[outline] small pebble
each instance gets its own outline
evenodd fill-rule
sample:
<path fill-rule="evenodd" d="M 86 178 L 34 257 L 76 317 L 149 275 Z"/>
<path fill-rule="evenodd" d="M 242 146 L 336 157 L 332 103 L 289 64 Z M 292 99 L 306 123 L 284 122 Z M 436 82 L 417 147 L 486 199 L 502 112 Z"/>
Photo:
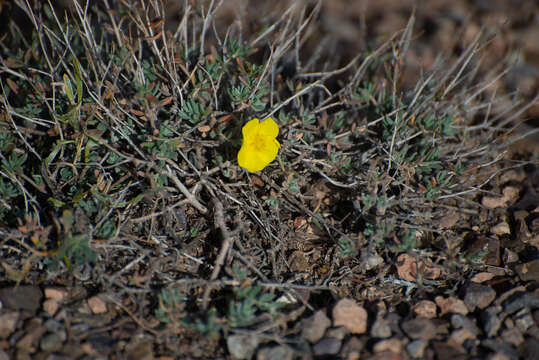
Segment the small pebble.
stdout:
<path fill-rule="evenodd" d="M 494 352 L 503 354 L 507 356 L 511 359 L 519 359 L 518 354 L 514 348 L 508 343 L 501 341 L 497 339 L 486 339 L 481 342 L 481 346 L 489 349 Z M 533 358 L 528 358 L 531 359 Z"/>
<path fill-rule="evenodd" d="M 45 335 L 41 338 L 40 344 L 40 348 L 42 351 L 51 352 L 57 351 L 61 349 L 62 347 L 62 342 L 63 342 L 61 338 L 58 334 L 54 333 L 50 333 Z"/>
<path fill-rule="evenodd" d="M 415 314 L 421 317 L 427 318 L 431 319 L 436 317 L 437 312 L 437 308 L 435 303 L 431 301 L 427 300 L 422 300 L 420 301 L 414 305 L 413 310 Z"/>
<path fill-rule="evenodd" d="M 371 329 L 371 336 L 375 337 L 376 338 L 388 338 L 392 335 L 391 329 L 387 320 L 383 318 L 378 318 L 374 323 Z"/>
<path fill-rule="evenodd" d="M 453 327 L 457 329 L 464 328 L 468 330 L 477 337 L 480 333 L 480 330 L 472 319 L 469 318 L 459 314 L 453 314 L 451 317 L 451 323 Z"/>
<path fill-rule="evenodd" d="M 519 329 L 522 332 L 526 332 L 529 328 L 535 324 L 534 320 L 529 312 L 526 312 L 526 313 L 520 316 L 516 315 L 518 316 L 515 320 L 515 324 Z"/>
<path fill-rule="evenodd" d="M 463 301 L 457 298 L 452 296 L 445 298 L 442 296 L 437 296 L 435 299 L 436 304 L 440 307 L 441 311 L 441 315 L 448 313 L 456 313 L 464 315 L 467 315 L 469 311 L 467 307 Z"/>
<path fill-rule="evenodd" d="M 516 265 L 515 269 L 520 278 L 524 281 L 539 281 L 539 259 L 527 263 Z"/>
<path fill-rule="evenodd" d="M 88 299 L 88 304 L 93 314 L 101 314 L 107 312 L 107 308 L 106 304 L 100 297 L 96 295 Z"/>
<path fill-rule="evenodd" d="M 410 320 L 404 321 L 401 325 L 402 330 L 406 333 L 407 336 L 413 339 L 424 339 L 428 340 L 434 337 L 436 332 L 436 328 L 432 321 L 428 319 L 424 318 L 416 318 Z"/>
<path fill-rule="evenodd" d="M 327 330 L 326 335 L 327 337 L 331 337 L 336 338 L 340 340 L 344 339 L 348 333 L 347 329 L 344 327 L 339 327 L 335 328 L 331 328 Z"/>
<path fill-rule="evenodd" d="M 357 360 L 361 358 L 360 356 L 363 349 L 368 338 L 369 337 L 364 337 L 361 339 L 355 336 L 353 336 L 346 342 L 341 350 L 340 354 L 343 358 L 351 360 Z"/>
<path fill-rule="evenodd" d="M 27 310 L 33 313 L 37 311 L 40 307 L 42 296 L 43 296 L 40 288 L 36 286 L 22 285 L 24 286 L 0 288 L 0 301 L 4 307 L 15 310 Z"/>
<path fill-rule="evenodd" d="M 490 305 L 496 296 L 496 292 L 490 286 L 474 283 L 472 282 L 467 286 L 464 301 L 470 311 L 474 311 L 476 307 L 480 309 L 483 309 Z"/>
<path fill-rule="evenodd" d="M 508 299 L 503 304 L 503 309 L 505 313 L 510 314 L 514 313 L 520 310 L 525 308 L 530 309 L 534 309 L 539 307 L 539 297 L 535 296 L 530 293 L 521 293 L 521 294 L 513 296 Z"/>
<path fill-rule="evenodd" d="M 516 328 L 506 329 L 501 333 L 501 337 L 504 341 L 513 345 L 517 348 L 524 340 L 524 338 L 522 334 L 519 329 L 515 327 Z"/>
<path fill-rule="evenodd" d="M 43 325 L 48 331 L 57 333 L 63 330 L 63 326 L 62 325 L 59 321 L 52 319 L 47 319 Z"/>
<path fill-rule="evenodd" d="M 314 343 L 318 341 L 323 337 L 326 330 L 331 324 L 330 319 L 326 315 L 324 311 L 319 310 L 314 314 L 310 317 L 304 320 L 302 324 L 302 337 L 308 340 L 309 342 Z"/>
<path fill-rule="evenodd" d="M 354 334 L 361 334 L 366 332 L 367 326 L 367 313 L 365 309 L 356 303 L 356 301 L 351 299 L 341 299 L 335 306 L 332 313 L 333 315 L 333 326 L 337 327 L 342 326 L 346 327 L 348 331 Z"/>
<path fill-rule="evenodd" d="M 506 223 L 506 222 L 502 222 L 496 225 L 491 228 L 492 233 L 496 234 L 497 235 L 501 235 L 510 234 L 510 229 L 509 224 Z"/>
<path fill-rule="evenodd" d="M 539 359 L 539 340 L 536 338 L 528 338 L 524 343 L 521 348 L 522 352 L 522 358 L 527 359 Z"/>
<path fill-rule="evenodd" d="M 57 287 L 49 287 L 44 290 L 45 297 L 46 299 L 55 300 L 58 302 L 61 302 L 67 299 L 69 293 L 68 292 L 65 288 Z"/>
<path fill-rule="evenodd" d="M 323 339 L 318 342 L 312 347 L 313 353 L 315 356 L 319 356 L 336 355 L 339 351 L 341 347 L 341 340 L 334 338 L 328 337 Z"/>
<path fill-rule="evenodd" d="M 59 308 L 59 302 L 53 299 L 49 299 L 43 302 L 43 308 L 50 316 L 54 316 L 58 310 Z"/>
<path fill-rule="evenodd" d="M 482 283 L 492 279 L 494 276 L 494 274 L 490 272 L 481 272 L 476 274 L 472 277 L 471 281 L 477 283 Z"/>
<path fill-rule="evenodd" d="M 411 342 L 406 346 L 406 349 L 409 355 L 413 358 L 423 358 L 424 352 L 425 349 L 428 344 L 428 341 L 423 339 L 419 339 Z"/>
<path fill-rule="evenodd" d="M 512 264 L 518 262 L 519 260 L 518 254 L 506 248 L 504 250 L 503 258 L 504 264 Z"/>
<path fill-rule="evenodd" d="M 0 316 L 0 339 L 3 339 L 7 338 L 15 331 L 16 327 L 19 317 L 19 313 L 17 312 L 8 312 L 1 315 Z"/>
<path fill-rule="evenodd" d="M 481 317 L 486 335 L 489 337 L 493 337 L 498 331 L 503 321 L 498 316 L 501 310 L 501 306 L 491 306 L 485 310 L 481 313 Z"/>
<path fill-rule="evenodd" d="M 393 353 L 399 353 L 402 351 L 403 347 L 403 343 L 399 339 L 395 338 L 391 339 L 388 339 L 379 341 L 374 345 L 373 350 L 374 353 L 377 353 L 389 351 Z"/>
<path fill-rule="evenodd" d="M 267 347 L 262 349 L 257 352 L 256 360 L 292 360 L 294 354 L 293 350 L 289 347 L 284 345 L 279 345 L 281 346 Z"/>
<path fill-rule="evenodd" d="M 456 330 L 451 333 L 450 340 L 451 341 L 459 345 L 461 345 L 467 340 L 476 338 L 475 334 L 474 334 L 469 330 L 465 328 L 461 328 L 461 329 Z"/>
<path fill-rule="evenodd" d="M 251 359 L 259 343 L 259 339 L 257 336 L 243 335 L 230 335 L 227 339 L 227 346 L 230 353 L 231 354 L 238 359 Z"/>

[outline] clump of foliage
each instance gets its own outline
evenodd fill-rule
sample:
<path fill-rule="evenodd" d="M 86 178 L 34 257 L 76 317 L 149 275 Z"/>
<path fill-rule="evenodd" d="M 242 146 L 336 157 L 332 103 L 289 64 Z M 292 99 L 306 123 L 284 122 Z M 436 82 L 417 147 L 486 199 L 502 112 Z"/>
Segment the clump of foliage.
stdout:
<path fill-rule="evenodd" d="M 112 9 L 107 2 L 87 10 L 75 1 L 70 12 L 60 13 L 46 4 L 30 7 L 23 1 L 16 2 L 29 17 L 29 29 L 22 29 L 11 21 L 8 34 L 1 39 L 2 105 L 0 116 L 0 252 L 6 274 L 15 279 L 55 277 L 89 265 L 89 281 L 137 300 L 130 288 L 156 305 L 152 312 L 163 325 L 172 321 L 213 336 L 224 329 L 257 328 L 261 316 L 273 322 L 284 309 L 275 299 L 280 292 L 295 297 L 295 284 L 324 290 L 330 281 L 337 286 L 349 276 L 370 277 L 368 270 L 390 264 L 401 252 L 437 253 L 438 264 L 454 274 L 468 269 L 468 263 L 457 255 L 462 240 L 458 229 L 443 229 L 432 220 L 443 217 L 447 210 L 474 206 L 469 201 L 487 182 L 497 155 L 489 145 L 497 134 L 488 115 L 482 124 L 474 123 L 477 114 L 488 114 L 495 104 L 482 96 L 488 84 L 477 81 L 472 67 L 483 42 L 479 36 L 452 67 L 436 66 L 412 89 L 401 89 L 402 59 L 410 43 L 413 18 L 403 31 L 382 44 L 374 44 L 338 70 L 335 55 L 310 45 L 308 37 L 320 8 L 319 1 L 308 12 L 294 6 L 255 37 L 245 39 L 233 28 L 222 34 L 211 25 L 218 9 L 206 1 L 186 4 L 176 30 L 165 27 L 163 8 L 158 1 L 118 2 Z M 254 176 L 238 168 L 236 157 L 241 144 L 241 128 L 249 119 L 271 117 L 279 123 L 280 160 Z M 226 205 L 222 224 L 214 222 L 215 200 Z M 189 285 L 181 294 L 172 288 L 178 281 Z M 201 304 L 199 294 L 210 287 L 206 304 Z M 156 294 L 150 287 L 150 280 L 165 289 Z M 310 62 L 299 55 L 304 52 L 319 60 Z M 279 332 L 279 326 L 265 326 L 268 331 Z"/>

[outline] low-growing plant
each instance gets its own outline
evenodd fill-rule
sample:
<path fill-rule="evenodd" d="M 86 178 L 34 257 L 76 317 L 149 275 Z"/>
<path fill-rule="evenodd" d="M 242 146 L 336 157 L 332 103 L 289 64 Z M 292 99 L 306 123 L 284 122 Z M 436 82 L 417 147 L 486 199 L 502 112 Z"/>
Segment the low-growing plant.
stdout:
<path fill-rule="evenodd" d="M 360 293 L 357 287 L 383 285 L 383 279 L 358 266 L 360 254 L 377 253 L 373 268 L 394 262 L 399 253 L 435 249 L 451 272 L 466 271 L 482 254 L 458 257 L 463 238 L 457 228 L 444 229 L 437 222 L 450 209 L 474 208 L 473 198 L 489 183 L 502 156 L 492 143 L 504 129 L 494 125 L 495 114 L 509 114 L 484 92 L 490 84 L 468 69 L 476 64 L 484 39 L 479 34 L 451 67 L 438 62 L 424 74 L 413 88 L 404 88 L 402 66 L 412 40 L 413 17 L 404 30 L 382 43 L 369 43 L 347 63 L 330 49 L 313 47 L 308 35 L 316 33 L 321 1 L 306 6 L 296 1 L 287 11 L 262 18 L 263 30 L 246 35 L 241 26 L 232 25 L 224 31 L 215 23 L 219 2 L 209 1 L 182 2 L 177 29 L 169 29 L 162 2 L 154 0 L 107 2 L 85 8 L 76 0 L 69 11 L 59 11 L 46 2 L 15 0 L 31 22 L 27 30 L 10 21 L 9 32 L 0 38 L 1 76 L 0 151 L 0 258 L 15 262 L 0 269 L 41 281 L 43 276 L 58 276 L 82 264 L 92 268 L 89 282 L 136 306 L 155 305 L 151 314 L 171 333 L 175 324 L 216 338 L 227 332 L 256 328 L 261 318 L 271 322 L 290 309 L 305 305 L 298 294 L 288 307 L 276 300 L 278 293 L 294 294 L 294 287 L 346 287 L 345 293 Z M 191 284 L 193 292 L 173 290 L 180 281 Z M 282 327 L 273 325 L 256 331 L 278 333 Z M 160 284 L 157 305 L 150 281 Z M 245 125 L 260 128 L 260 132 L 241 132 Z M 29 266 L 50 270 L 31 273 Z M 485 119 L 481 127 L 475 124 L 478 115 Z M 183 221 L 172 221 L 177 210 Z M 454 277 L 439 285 L 450 287 Z M 297 264 L 290 261 L 291 253 L 299 259 Z"/>

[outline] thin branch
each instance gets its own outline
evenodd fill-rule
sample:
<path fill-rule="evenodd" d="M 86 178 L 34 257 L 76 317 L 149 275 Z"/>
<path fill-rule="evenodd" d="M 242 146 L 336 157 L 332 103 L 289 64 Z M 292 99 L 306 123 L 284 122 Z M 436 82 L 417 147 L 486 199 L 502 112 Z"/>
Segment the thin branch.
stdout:
<path fill-rule="evenodd" d="M 178 189 L 182 192 L 189 202 L 189 203 L 203 214 L 207 214 L 208 212 L 207 208 L 199 202 L 187 188 L 179 179 L 176 175 L 170 168 L 167 164 L 166 167 L 166 171 L 158 170 L 161 174 L 165 175 L 172 180 Z"/>
<path fill-rule="evenodd" d="M 210 277 L 210 281 L 215 280 L 218 276 L 224 263 L 229 250 L 233 242 L 233 234 L 229 230 L 226 224 L 224 217 L 224 212 L 222 203 L 218 200 L 214 199 L 215 220 L 219 228 L 220 228 L 223 239 L 223 243 L 220 250 L 215 262 L 214 268 Z M 203 304 L 202 306 L 204 310 L 207 309 L 209 302 L 209 296 L 213 288 L 214 287 L 210 285 L 206 287 L 203 297 Z"/>

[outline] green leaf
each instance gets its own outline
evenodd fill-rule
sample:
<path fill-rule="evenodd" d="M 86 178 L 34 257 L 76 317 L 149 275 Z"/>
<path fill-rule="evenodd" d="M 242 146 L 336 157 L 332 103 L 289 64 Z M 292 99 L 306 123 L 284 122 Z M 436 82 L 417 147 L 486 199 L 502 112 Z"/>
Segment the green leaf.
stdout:
<path fill-rule="evenodd" d="M 69 100 L 72 105 L 75 105 L 76 103 L 74 98 L 73 89 L 71 82 L 68 75 L 64 73 L 63 77 L 64 87 L 64 91 Z"/>

